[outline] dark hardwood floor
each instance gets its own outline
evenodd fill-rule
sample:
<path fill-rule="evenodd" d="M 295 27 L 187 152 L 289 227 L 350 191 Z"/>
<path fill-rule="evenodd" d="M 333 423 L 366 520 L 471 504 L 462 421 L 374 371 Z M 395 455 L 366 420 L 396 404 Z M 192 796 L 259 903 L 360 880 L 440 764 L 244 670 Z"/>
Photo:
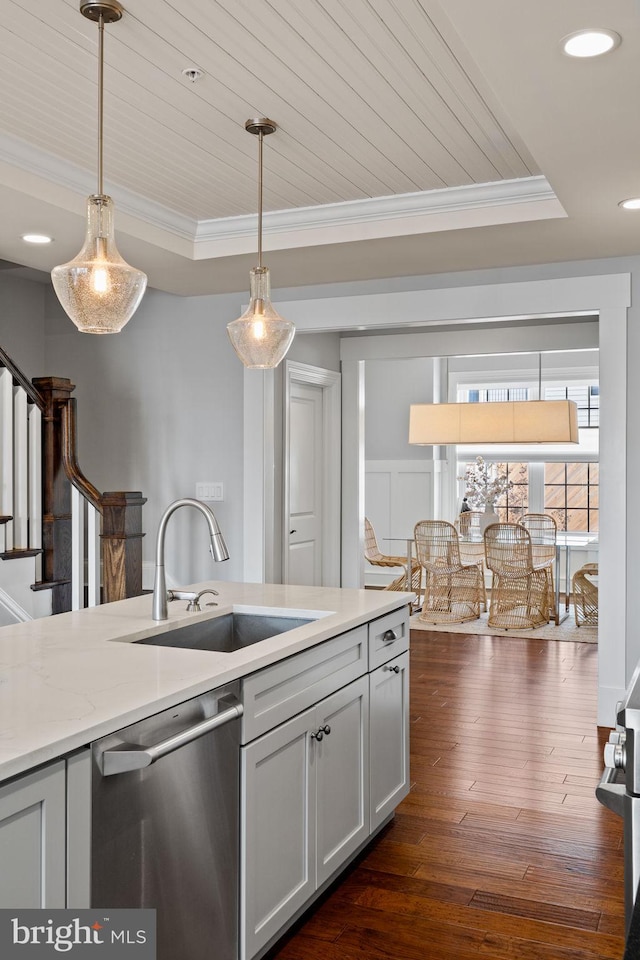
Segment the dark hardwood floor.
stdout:
<path fill-rule="evenodd" d="M 479 956 L 493 960 L 620 960 L 623 953 L 622 821 L 599 805 L 593 793 L 602 771 L 602 747 L 595 722 L 597 646 L 589 644 L 420 632 L 411 634 L 412 789 L 390 824 L 348 874 L 270 955 L 271 960 L 375 960 L 465 960 Z"/>

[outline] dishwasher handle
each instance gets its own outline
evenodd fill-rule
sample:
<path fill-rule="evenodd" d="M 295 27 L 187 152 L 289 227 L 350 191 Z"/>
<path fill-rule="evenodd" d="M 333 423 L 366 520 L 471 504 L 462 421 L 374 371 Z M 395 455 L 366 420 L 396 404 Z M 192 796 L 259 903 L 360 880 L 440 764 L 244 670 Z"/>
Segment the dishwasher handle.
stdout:
<path fill-rule="evenodd" d="M 220 699 L 219 704 L 226 708 L 214 716 L 206 719 L 185 730 L 149 747 L 135 747 L 131 745 L 104 751 L 101 757 L 101 769 L 103 777 L 146 768 L 162 757 L 182 747 L 204 735 L 242 716 L 244 707 L 233 694 Z"/>

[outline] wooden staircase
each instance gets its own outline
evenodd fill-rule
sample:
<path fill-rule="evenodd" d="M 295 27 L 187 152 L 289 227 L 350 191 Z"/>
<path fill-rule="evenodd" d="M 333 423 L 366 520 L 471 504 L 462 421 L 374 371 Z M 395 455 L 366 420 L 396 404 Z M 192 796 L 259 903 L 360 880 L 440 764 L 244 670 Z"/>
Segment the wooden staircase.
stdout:
<path fill-rule="evenodd" d="M 51 612 L 57 613 L 142 594 L 142 507 L 146 500 L 139 491 L 100 492 L 82 473 L 77 456 L 76 401 L 71 395 L 75 387 L 68 379 L 51 377 L 28 380 L 8 356 L 0 347 L 0 561 L 35 557 L 36 576 L 31 589 L 51 591 Z"/>

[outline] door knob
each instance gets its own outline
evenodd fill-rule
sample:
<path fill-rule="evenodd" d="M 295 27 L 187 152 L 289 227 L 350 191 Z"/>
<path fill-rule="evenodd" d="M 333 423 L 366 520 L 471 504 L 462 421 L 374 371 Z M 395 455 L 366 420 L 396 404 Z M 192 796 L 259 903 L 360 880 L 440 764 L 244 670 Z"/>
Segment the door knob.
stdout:
<path fill-rule="evenodd" d="M 298 531 L 295 529 L 291 529 L 290 531 L 290 535 L 293 534 L 294 534 Z"/>

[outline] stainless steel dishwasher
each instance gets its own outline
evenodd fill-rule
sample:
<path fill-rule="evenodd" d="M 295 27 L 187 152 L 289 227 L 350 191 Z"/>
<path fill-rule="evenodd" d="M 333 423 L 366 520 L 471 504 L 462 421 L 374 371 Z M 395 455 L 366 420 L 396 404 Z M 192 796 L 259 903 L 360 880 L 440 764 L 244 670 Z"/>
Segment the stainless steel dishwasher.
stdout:
<path fill-rule="evenodd" d="M 157 910 L 157 960 L 238 960 L 239 769 L 239 718 L 242 712 L 237 682 L 180 704 L 93 743 L 92 800 L 92 872 L 91 905 L 98 908 L 145 907 Z"/>

